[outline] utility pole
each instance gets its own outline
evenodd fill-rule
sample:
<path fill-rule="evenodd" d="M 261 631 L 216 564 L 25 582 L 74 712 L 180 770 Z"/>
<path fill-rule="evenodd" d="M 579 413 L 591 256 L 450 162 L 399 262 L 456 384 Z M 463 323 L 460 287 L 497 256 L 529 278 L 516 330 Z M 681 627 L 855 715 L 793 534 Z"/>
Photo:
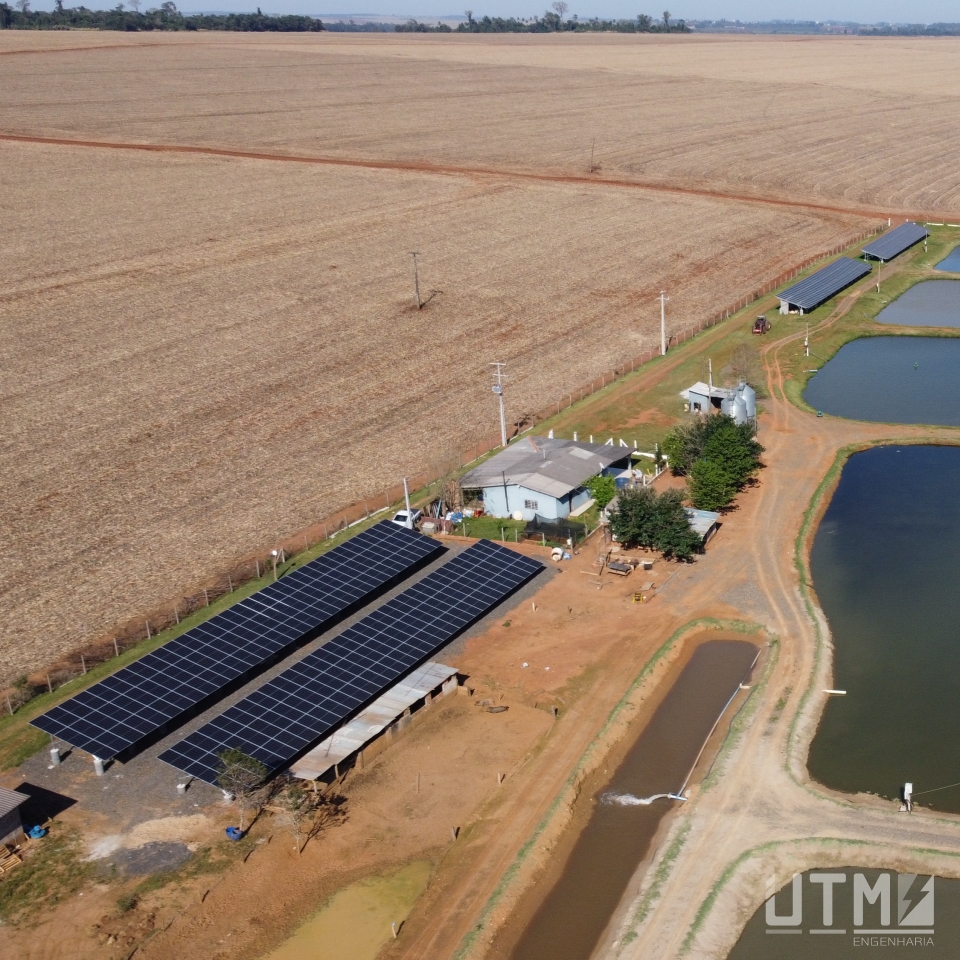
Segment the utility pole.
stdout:
<path fill-rule="evenodd" d="M 666 343 L 667 345 L 665 329 L 665 302 L 670 299 L 665 296 L 665 292 L 662 290 L 659 298 L 661 305 L 661 356 L 666 356 Z"/>
<path fill-rule="evenodd" d="M 805 356 L 809 357 L 810 353 L 809 348 L 809 323 L 806 326 L 806 333 L 804 342 L 805 352 Z"/>
<path fill-rule="evenodd" d="M 422 308 L 419 286 L 418 269 L 418 252 L 412 252 L 415 280 L 415 298 L 418 311 Z"/>
<path fill-rule="evenodd" d="M 496 368 L 494 374 L 496 381 L 492 388 L 492 392 L 498 396 L 501 432 L 501 446 L 507 447 L 507 440 L 506 425 L 503 392 L 503 382 L 505 378 L 504 369 L 506 363 L 500 362 L 495 362 L 490 364 Z"/>

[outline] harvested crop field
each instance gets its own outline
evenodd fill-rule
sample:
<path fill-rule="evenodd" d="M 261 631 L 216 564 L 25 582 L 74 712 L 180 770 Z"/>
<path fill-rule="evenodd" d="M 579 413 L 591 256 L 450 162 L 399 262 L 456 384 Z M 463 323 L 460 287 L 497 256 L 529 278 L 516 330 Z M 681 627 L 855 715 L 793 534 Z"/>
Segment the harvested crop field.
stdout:
<path fill-rule="evenodd" d="M 671 329 L 688 329 L 802 259 L 860 234 L 884 210 L 957 207 L 956 184 L 923 139 L 890 134 L 887 154 L 878 139 L 877 115 L 919 123 L 937 103 L 939 149 L 956 152 L 960 123 L 944 106 L 958 69 L 945 62 L 928 100 L 905 65 L 906 96 L 884 81 L 871 86 L 863 43 L 808 45 L 808 65 L 798 62 L 797 45 L 609 38 L 501 39 L 24 34 L 0 33 L 0 135 L 221 149 L 335 160 L 334 164 L 0 140 L 2 397 L 6 430 L 0 450 L 0 500 L 4 674 L 7 679 L 172 600 L 225 566 L 354 502 L 441 462 L 496 426 L 487 362 L 508 361 L 510 413 L 536 411 L 658 342 L 660 288 L 668 289 Z M 930 53 L 957 47 L 898 41 L 885 47 L 930 74 Z M 420 251 L 425 310 L 412 308 L 411 249 Z M 850 162 L 837 160 L 841 117 Z M 758 102 L 760 84 L 786 102 Z M 594 136 L 600 173 L 586 170 Z M 815 72 L 838 56 L 846 68 Z"/>

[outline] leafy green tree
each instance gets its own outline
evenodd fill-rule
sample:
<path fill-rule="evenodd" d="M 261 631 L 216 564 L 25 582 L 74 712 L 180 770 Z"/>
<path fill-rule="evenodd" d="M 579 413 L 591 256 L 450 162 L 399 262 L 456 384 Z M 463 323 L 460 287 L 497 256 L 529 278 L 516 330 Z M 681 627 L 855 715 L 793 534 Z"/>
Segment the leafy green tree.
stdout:
<path fill-rule="evenodd" d="M 600 475 L 594 477 L 589 480 L 587 485 L 591 496 L 595 501 L 598 508 L 602 510 L 609 504 L 616 494 L 616 482 L 614 477 Z"/>
<path fill-rule="evenodd" d="M 722 464 L 711 460 L 701 459 L 695 463 L 691 472 L 690 492 L 693 505 L 698 509 L 717 511 L 728 505 L 736 497 L 737 489 L 729 473 Z"/>
<path fill-rule="evenodd" d="M 220 762 L 217 778 L 218 785 L 236 799 L 240 813 L 240 832 L 244 832 L 244 817 L 247 807 L 251 805 L 257 792 L 264 785 L 268 772 L 266 766 L 258 760 L 248 755 L 238 748 L 230 747 L 218 754 Z"/>
<path fill-rule="evenodd" d="M 682 491 L 668 490 L 658 495 L 651 487 L 641 488 L 628 488 L 620 493 L 617 508 L 611 516 L 611 527 L 618 540 L 627 547 L 645 547 L 661 551 L 665 557 L 674 557 L 681 560 L 690 560 L 694 554 L 702 551 L 702 539 L 691 529 L 683 504 Z"/>
<path fill-rule="evenodd" d="M 731 503 L 737 492 L 760 470 L 763 448 L 755 438 L 750 424 L 737 425 L 730 417 L 723 417 L 721 422 L 712 432 L 704 445 L 699 458 L 695 461 L 690 471 L 691 481 L 691 499 L 696 508 L 709 510 L 719 510 Z"/>

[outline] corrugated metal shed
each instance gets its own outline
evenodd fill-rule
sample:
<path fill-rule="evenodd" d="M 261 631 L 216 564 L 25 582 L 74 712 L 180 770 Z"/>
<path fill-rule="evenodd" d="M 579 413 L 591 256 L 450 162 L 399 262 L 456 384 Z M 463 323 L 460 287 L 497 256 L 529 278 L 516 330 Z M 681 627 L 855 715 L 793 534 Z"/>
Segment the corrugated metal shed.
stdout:
<path fill-rule="evenodd" d="M 904 251 L 929 235 L 928 231 L 914 222 L 908 221 L 900 226 L 883 234 L 878 238 L 861 249 L 864 254 L 884 262 L 890 261 Z"/>
<path fill-rule="evenodd" d="M 706 538 L 713 529 L 720 518 L 720 514 L 715 512 L 690 508 L 685 508 L 689 524 L 692 530 L 702 538 Z"/>
<path fill-rule="evenodd" d="M 31 798 L 27 795 L 7 788 L 0 787 L 0 817 L 4 816 L 17 808 Z"/>
<path fill-rule="evenodd" d="M 301 779 L 314 780 L 362 748 L 404 713 L 407 708 L 422 699 L 457 673 L 456 668 L 430 661 L 416 669 L 402 681 L 391 688 L 350 721 L 303 756 L 291 766 L 291 773 Z"/>
<path fill-rule="evenodd" d="M 812 310 L 857 280 L 871 272 L 870 264 L 844 257 L 826 266 L 778 295 L 781 303 L 807 311 Z"/>
<path fill-rule="evenodd" d="M 527 437 L 518 441 L 466 474 L 459 483 L 463 489 L 478 489 L 503 484 L 518 485 L 559 499 L 579 487 L 606 468 L 628 458 L 630 451 L 623 447 L 537 437 Z"/>

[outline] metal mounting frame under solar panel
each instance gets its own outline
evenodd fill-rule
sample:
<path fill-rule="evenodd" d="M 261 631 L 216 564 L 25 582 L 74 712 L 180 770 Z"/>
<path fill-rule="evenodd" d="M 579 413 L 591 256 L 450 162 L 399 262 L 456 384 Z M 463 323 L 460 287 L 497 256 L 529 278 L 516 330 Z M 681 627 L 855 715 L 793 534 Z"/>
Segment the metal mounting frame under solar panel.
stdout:
<path fill-rule="evenodd" d="M 271 775 L 284 768 L 513 593 L 545 568 L 542 563 L 482 539 L 376 610 L 160 755 L 160 759 L 196 778 L 216 785 L 221 752 L 235 747 L 262 762 Z"/>
<path fill-rule="evenodd" d="M 311 640 L 442 553 L 444 548 L 436 541 L 385 520 L 295 570 L 30 722 L 36 727 L 105 760 L 136 751 L 216 701 L 290 651 Z"/>
<path fill-rule="evenodd" d="M 861 261 L 846 257 L 842 257 L 777 295 L 781 302 L 797 307 L 804 311 L 812 310 L 857 280 L 871 272 L 870 265 Z"/>
<path fill-rule="evenodd" d="M 929 231 L 925 228 L 912 221 L 908 221 L 893 230 L 886 232 L 861 249 L 863 254 L 884 262 L 888 262 L 921 240 L 929 236 Z"/>

